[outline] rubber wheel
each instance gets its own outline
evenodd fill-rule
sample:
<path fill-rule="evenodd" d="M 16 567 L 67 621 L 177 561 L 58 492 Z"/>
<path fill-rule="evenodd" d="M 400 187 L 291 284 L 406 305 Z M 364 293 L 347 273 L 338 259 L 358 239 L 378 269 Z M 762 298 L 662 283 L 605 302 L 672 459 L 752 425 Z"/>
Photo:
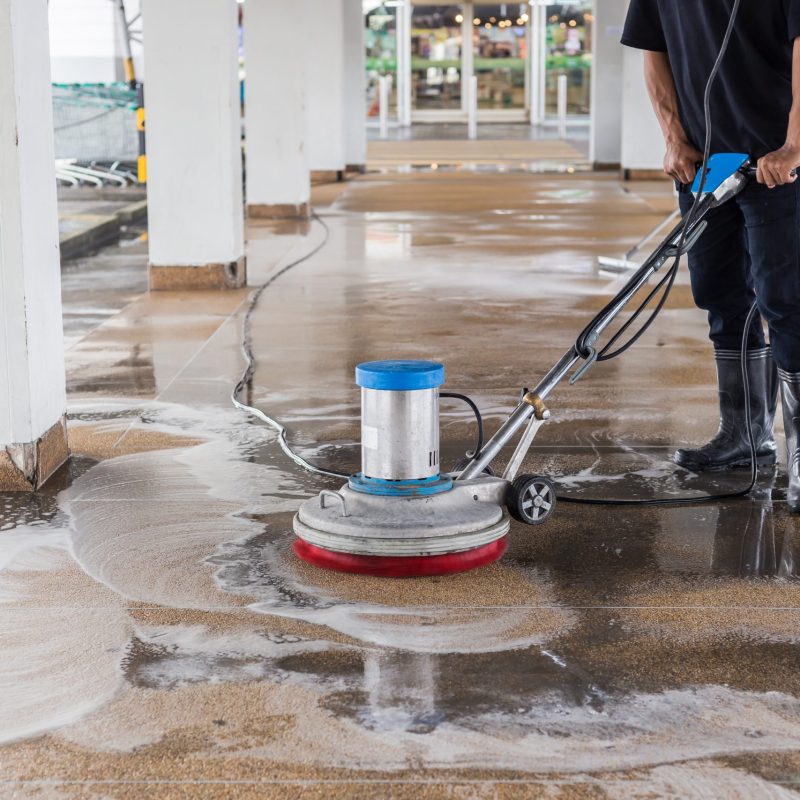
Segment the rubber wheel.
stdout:
<path fill-rule="evenodd" d="M 556 506 L 556 493 L 554 485 L 548 478 L 541 476 L 522 475 L 517 477 L 510 486 L 507 505 L 510 514 L 517 520 L 526 524 L 535 525 L 544 523 L 554 511 Z"/>
<path fill-rule="evenodd" d="M 456 463 L 451 471 L 455 473 L 459 473 L 465 469 L 473 460 L 465 456 Z M 493 471 L 490 467 L 485 467 L 481 474 L 492 477 L 495 477 L 495 473 Z"/>

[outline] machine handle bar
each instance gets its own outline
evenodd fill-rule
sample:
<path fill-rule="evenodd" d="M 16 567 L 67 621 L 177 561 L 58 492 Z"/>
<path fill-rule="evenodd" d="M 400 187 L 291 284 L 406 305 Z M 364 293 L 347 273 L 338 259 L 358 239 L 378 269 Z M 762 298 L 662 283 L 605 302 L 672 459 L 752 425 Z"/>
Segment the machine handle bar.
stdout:
<path fill-rule="evenodd" d="M 742 171 L 749 177 L 755 178 L 757 174 L 757 163 L 747 165 Z M 796 167 L 790 171 L 790 177 L 797 177 L 800 167 Z"/>

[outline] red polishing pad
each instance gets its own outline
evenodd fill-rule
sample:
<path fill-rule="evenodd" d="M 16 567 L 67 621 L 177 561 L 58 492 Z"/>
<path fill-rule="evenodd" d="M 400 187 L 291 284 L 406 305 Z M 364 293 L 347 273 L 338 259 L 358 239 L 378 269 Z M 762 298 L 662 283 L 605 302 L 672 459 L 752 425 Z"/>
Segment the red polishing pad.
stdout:
<path fill-rule="evenodd" d="M 300 539 L 296 539 L 293 545 L 294 552 L 301 559 L 313 565 L 327 569 L 344 572 L 385 577 L 412 577 L 435 576 L 459 573 L 492 563 L 501 558 L 507 548 L 507 535 L 495 541 L 471 550 L 455 553 L 425 556 L 366 556 L 330 551 L 310 544 Z"/>

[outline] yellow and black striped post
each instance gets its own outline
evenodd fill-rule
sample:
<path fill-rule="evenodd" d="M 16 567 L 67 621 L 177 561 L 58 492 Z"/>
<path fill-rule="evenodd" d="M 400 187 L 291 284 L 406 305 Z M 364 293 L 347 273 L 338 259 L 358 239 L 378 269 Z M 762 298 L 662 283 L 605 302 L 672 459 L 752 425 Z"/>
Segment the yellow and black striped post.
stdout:
<path fill-rule="evenodd" d="M 125 56 L 123 63 L 125 80 L 129 87 L 135 89 L 137 84 L 133 60 L 131 56 Z"/>
<path fill-rule="evenodd" d="M 138 137 L 138 144 L 137 177 L 139 183 L 144 184 L 147 182 L 146 143 L 145 124 L 144 88 L 143 84 L 139 84 L 137 94 L 136 122 Z"/>
<path fill-rule="evenodd" d="M 131 45 L 131 33 L 125 10 L 124 0 L 118 0 L 117 7 L 120 32 L 122 40 L 123 52 L 123 64 L 125 80 L 130 89 L 137 89 L 137 83 Z"/>

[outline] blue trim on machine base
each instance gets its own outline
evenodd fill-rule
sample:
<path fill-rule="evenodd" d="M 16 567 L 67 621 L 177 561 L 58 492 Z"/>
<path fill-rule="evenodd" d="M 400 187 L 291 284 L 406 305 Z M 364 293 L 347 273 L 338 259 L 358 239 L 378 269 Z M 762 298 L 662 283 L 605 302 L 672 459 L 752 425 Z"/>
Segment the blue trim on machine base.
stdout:
<path fill-rule="evenodd" d="M 402 497 L 423 496 L 429 496 L 449 491 L 453 485 L 453 480 L 447 476 L 437 475 L 426 479 L 404 480 L 389 480 L 372 478 L 365 476 L 361 473 L 357 473 L 349 478 L 349 487 L 355 491 L 382 496 L 398 496 Z"/>

